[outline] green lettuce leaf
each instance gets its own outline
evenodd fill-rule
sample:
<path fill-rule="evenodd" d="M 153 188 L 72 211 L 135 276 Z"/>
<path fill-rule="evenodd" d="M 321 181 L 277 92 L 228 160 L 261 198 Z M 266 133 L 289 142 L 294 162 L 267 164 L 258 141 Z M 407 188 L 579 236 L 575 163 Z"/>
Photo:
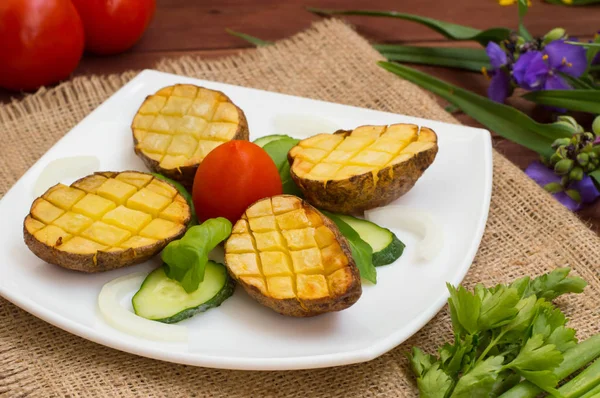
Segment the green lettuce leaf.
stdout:
<path fill-rule="evenodd" d="M 231 234 L 232 227 L 231 222 L 224 218 L 218 218 L 210 219 L 199 225 L 191 227 L 181 239 L 170 242 L 162 252 L 162 259 L 164 263 L 166 275 L 170 278 L 176 280 L 182 284 L 186 292 L 190 293 L 196 290 L 204 278 L 205 268 L 210 251 Z"/>

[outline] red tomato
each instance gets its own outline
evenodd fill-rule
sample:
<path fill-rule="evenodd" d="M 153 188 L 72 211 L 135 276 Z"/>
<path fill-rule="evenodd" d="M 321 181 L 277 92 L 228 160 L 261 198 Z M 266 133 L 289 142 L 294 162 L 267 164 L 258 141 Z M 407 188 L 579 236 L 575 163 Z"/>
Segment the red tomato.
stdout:
<path fill-rule="evenodd" d="M 235 140 L 221 145 L 211 151 L 201 163 L 196 173 L 193 188 L 193 200 L 198 218 L 202 221 L 210 218 L 224 217 L 234 223 L 240 218 L 248 206 L 260 199 L 280 194 L 282 193 L 282 183 L 276 165 L 267 153 L 257 145 L 247 141 Z"/>
<path fill-rule="evenodd" d="M 77 66 L 82 56 L 84 45 L 84 36 L 82 22 L 76 10 L 70 0 L 0 0 L 0 52 L 1 56 L 0 67 L 0 87 L 15 90 L 32 90 L 44 85 L 55 83 L 68 77 Z"/>
<path fill-rule="evenodd" d="M 104 55 L 120 53 L 130 48 L 139 40 L 149 24 L 154 14 L 156 6 L 156 0 L 72 0 L 83 21 L 86 41 L 86 50 L 94 53 Z"/>

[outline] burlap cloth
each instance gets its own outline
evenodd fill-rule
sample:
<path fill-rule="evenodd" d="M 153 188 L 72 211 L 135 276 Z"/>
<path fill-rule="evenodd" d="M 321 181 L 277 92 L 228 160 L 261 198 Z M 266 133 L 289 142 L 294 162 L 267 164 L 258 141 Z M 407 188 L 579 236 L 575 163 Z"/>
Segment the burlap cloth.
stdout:
<path fill-rule="evenodd" d="M 432 321 L 408 341 L 380 358 L 363 364 L 327 369 L 280 372 L 253 372 L 216 370 L 177 365 L 130 355 L 81 339 L 39 320 L 0 298 L 0 394 L 5 396 L 76 397 L 166 397 L 183 396 L 206 397 L 385 397 L 416 396 L 416 389 L 404 355 L 412 345 L 418 345 L 431 352 L 451 335 L 450 323 L 445 309 Z M 158 69 L 179 74 L 324 100 L 456 123 L 429 95 L 375 65 L 380 56 L 368 43 L 342 22 L 332 20 L 318 23 L 307 31 L 269 47 L 216 61 L 187 58 L 165 60 L 158 65 Z M 481 247 L 465 282 L 468 286 L 480 281 L 486 284 L 508 281 L 524 275 L 536 275 L 560 266 L 570 266 L 590 283 L 585 293 L 560 300 L 560 304 L 570 317 L 580 340 L 600 331 L 600 290 L 599 269 L 600 239 L 501 155 L 494 151 L 494 183 L 489 219 Z M 122 75 L 77 78 L 54 89 L 41 91 L 21 101 L 0 107 L 0 195 L 4 193 L 52 144 L 135 74 L 131 72 Z M 456 184 L 469 176 L 456 176 Z M 18 233 L 20 228 L 4 225 Z"/>

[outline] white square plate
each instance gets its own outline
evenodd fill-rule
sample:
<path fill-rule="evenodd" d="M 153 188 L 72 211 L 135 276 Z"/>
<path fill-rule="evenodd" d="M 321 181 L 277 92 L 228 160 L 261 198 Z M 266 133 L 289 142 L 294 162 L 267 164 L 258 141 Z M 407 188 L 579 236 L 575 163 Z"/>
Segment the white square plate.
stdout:
<path fill-rule="evenodd" d="M 62 329 L 97 343 L 138 355 L 185 364 L 208 367 L 255 370 L 301 369 L 343 365 L 370 360 L 397 346 L 425 325 L 444 305 L 448 296 L 445 283 L 460 284 L 477 251 L 486 223 L 492 187 L 492 155 L 490 134 L 485 130 L 331 103 L 151 71 L 143 71 L 89 115 L 46 153 L 13 187 L 0 202 L 0 217 L 4 226 L 0 232 L 0 295 L 32 314 Z M 439 136 L 439 152 L 435 161 L 410 192 L 395 202 L 430 212 L 445 235 L 443 249 L 438 256 L 428 261 L 417 261 L 415 248 L 418 238 L 407 232 L 391 228 L 407 246 L 403 256 L 393 264 L 378 268 L 378 284 L 364 283 L 361 300 L 347 310 L 304 319 L 284 317 L 256 303 L 240 288 L 221 306 L 182 322 L 190 332 L 189 343 L 158 342 L 131 336 L 114 329 L 105 323 L 97 307 L 98 294 L 105 283 L 120 276 L 139 271 L 149 271 L 158 265 L 158 260 L 123 269 L 97 274 L 78 273 L 45 263 L 30 252 L 23 241 L 22 224 L 33 199 L 33 187 L 42 170 L 53 159 L 79 155 L 94 155 L 100 159 L 100 169 L 114 171 L 131 169 L 147 171 L 142 162 L 134 153 L 130 125 L 133 117 L 144 98 L 158 89 L 175 83 L 191 83 L 222 91 L 244 110 L 248 120 L 252 140 L 262 136 L 276 133 L 274 119 L 281 114 L 314 115 L 345 129 L 367 124 L 412 123 L 432 128 Z"/>

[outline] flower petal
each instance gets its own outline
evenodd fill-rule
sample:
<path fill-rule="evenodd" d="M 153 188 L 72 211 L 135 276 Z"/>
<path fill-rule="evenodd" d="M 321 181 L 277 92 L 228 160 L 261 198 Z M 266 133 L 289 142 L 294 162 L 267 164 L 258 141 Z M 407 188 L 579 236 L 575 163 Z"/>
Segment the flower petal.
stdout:
<path fill-rule="evenodd" d="M 503 103 L 509 94 L 510 88 L 510 76 L 502 69 L 495 71 L 494 75 L 493 75 L 487 90 L 488 96 L 490 99 L 496 102 Z"/>
<path fill-rule="evenodd" d="M 497 69 L 506 64 L 507 62 L 507 55 L 497 43 L 490 41 L 486 47 L 486 53 L 490 59 L 490 63 L 493 69 Z"/>
<path fill-rule="evenodd" d="M 571 184 L 569 187 L 578 191 L 581 195 L 582 203 L 592 203 L 600 197 L 600 192 L 598 190 L 591 177 L 585 175 L 582 180 Z"/>
<path fill-rule="evenodd" d="M 582 203 L 580 203 L 574 200 L 570 197 L 564 192 L 554 193 L 553 195 L 558 201 L 570 210 L 573 211 L 577 211 L 581 209 L 582 205 Z"/>
<path fill-rule="evenodd" d="M 551 72 L 547 77 L 543 85 L 543 90 L 568 90 L 572 88 L 562 77 Z"/>
<path fill-rule="evenodd" d="M 524 54 L 522 54 L 514 65 L 513 70 L 513 74 L 518 84 L 522 87 L 529 90 L 537 90 L 541 89 L 549 70 L 548 65 L 544 62 L 542 52 L 531 51 Z"/>
<path fill-rule="evenodd" d="M 526 168 L 525 173 L 539 185 L 543 187 L 550 183 L 560 183 L 561 177 L 555 174 L 553 169 L 549 168 L 539 161 L 534 161 Z"/>
<path fill-rule="evenodd" d="M 572 45 L 560 40 L 556 40 L 546 45 L 544 49 L 544 54 L 547 55 L 547 62 L 551 69 L 555 69 L 575 77 L 581 76 L 585 71 L 587 67 L 586 51 L 584 47 Z"/>

